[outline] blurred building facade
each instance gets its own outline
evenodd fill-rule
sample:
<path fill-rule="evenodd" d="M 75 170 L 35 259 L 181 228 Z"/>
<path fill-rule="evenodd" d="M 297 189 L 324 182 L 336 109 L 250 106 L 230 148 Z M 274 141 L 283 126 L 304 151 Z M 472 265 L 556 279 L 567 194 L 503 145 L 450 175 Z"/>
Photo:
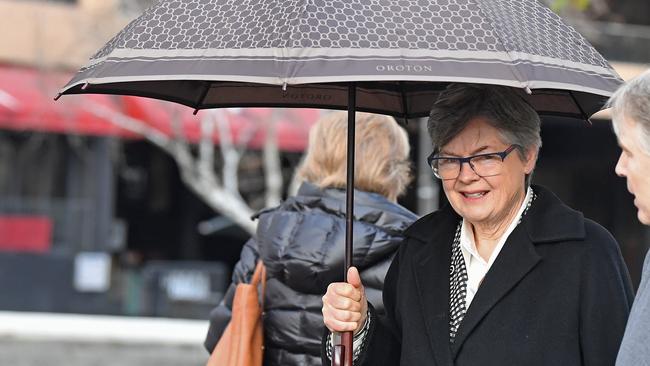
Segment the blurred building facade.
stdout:
<path fill-rule="evenodd" d="M 112 142 L 110 138 L 61 133 L 57 134 L 26 128 L 22 130 L 4 130 L 0 132 L 0 224 L 2 230 L 0 259 L 4 273 L 0 286 L 7 294 L 0 305 L 5 310 L 80 311 L 85 301 L 99 306 L 87 306 L 94 312 L 114 312 L 117 304 L 102 293 L 78 293 L 82 297 L 75 300 L 73 276 L 75 254 L 84 251 L 104 251 L 110 240 L 113 222 L 115 183 L 111 158 Z M 127 20 L 114 10 L 117 5 L 114 1 L 0 1 L 0 61 L 3 73 L 13 73 L 20 69 L 31 70 L 45 76 L 53 70 L 71 71 L 83 63 L 94 47 L 119 29 Z M 5 92 L 4 113 L 32 104 Z M 52 95 L 52 87 L 43 83 L 36 92 Z M 8 87 L 0 84 L 0 90 Z"/>
<path fill-rule="evenodd" d="M 183 183 L 175 160 L 162 150 L 143 139 L 83 109 L 89 98 L 65 97 L 55 103 L 52 99 L 63 84 L 103 44 L 154 1 L 150 0 L 72 0 L 46 1 L 0 0 L 0 131 L 0 293 L 0 310 L 92 313 L 206 318 L 208 312 L 220 299 L 229 281 L 229 272 L 249 234 L 214 211 Z M 257 209 L 265 205 L 260 192 L 264 187 L 259 140 L 254 135 L 250 143 L 256 147 L 244 152 L 240 162 L 239 183 L 243 196 Z M 171 121 L 160 121 L 171 114 L 160 113 L 161 105 L 137 98 L 92 97 L 93 101 L 127 116 L 149 122 L 169 134 Z M 289 181 L 306 142 L 306 128 L 280 128 L 281 172 L 284 182 Z M 297 111 L 282 116 L 313 122 L 318 114 Z M 266 116 L 244 110 L 236 116 L 239 124 Z M 185 132 L 196 143 L 196 125 L 190 125 Z M 199 223 L 208 228 L 199 233 Z"/>
<path fill-rule="evenodd" d="M 0 0 L 0 179 L 0 293 L 0 310 L 69 312 L 207 318 L 207 311 L 219 300 L 247 233 L 216 213 L 183 184 L 176 161 L 160 149 L 119 129 L 113 130 L 94 120 L 81 123 L 74 95 L 54 104 L 69 113 L 47 109 L 60 86 L 87 58 L 154 0 Z M 548 186 L 566 202 L 607 227 L 619 241 L 634 280 L 638 282 L 643 255 L 648 247 L 648 231 L 635 220 L 635 209 L 622 181 L 613 171 L 619 151 L 606 113 L 587 126 L 546 119 L 543 124 L 543 147 L 534 182 Z M 646 0 L 625 0 L 618 16 L 610 19 L 593 9 L 567 10 L 563 15 L 607 57 L 626 80 L 638 74 L 650 64 L 650 18 L 631 16 L 632 24 L 625 18 L 647 9 Z M 421 123 L 411 123 L 409 129 L 418 180 L 401 203 L 424 214 L 437 206 L 443 195 L 423 162 L 430 151 Z M 3 73 L 27 72 L 39 75 L 35 88 L 38 95 L 16 100 L 3 90 Z M 241 188 L 253 196 L 265 184 L 258 173 L 262 168 L 259 150 L 244 154 Z M 282 176 L 287 183 L 300 158 L 300 147 L 282 151 Z M 39 104 L 34 114 L 21 120 L 18 116 L 20 104 Z M 104 100 L 114 108 L 123 108 L 118 100 Z M 199 233 L 198 224 L 211 227 L 208 233 Z M 600 6 L 604 0 L 591 0 L 591 8 Z"/>

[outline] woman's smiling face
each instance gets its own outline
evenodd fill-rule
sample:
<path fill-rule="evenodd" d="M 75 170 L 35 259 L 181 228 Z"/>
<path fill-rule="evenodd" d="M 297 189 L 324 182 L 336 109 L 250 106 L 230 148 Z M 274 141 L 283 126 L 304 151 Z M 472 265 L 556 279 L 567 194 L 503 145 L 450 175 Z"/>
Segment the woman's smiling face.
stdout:
<path fill-rule="evenodd" d="M 513 151 L 503 160 L 501 174 L 487 177 L 479 177 L 468 164 L 462 164 L 459 176 L 455 179 L 443 180 L 443 188 L 448 199 L 454 210 L 461 216 L 474 225 L 500 226 L 501 222 L 517 211 L 525 193 L 525 176 L 531 173 L 534 167 L 536 158 L 536 151 L 532 151 L 526 154 L 526 161 L 522 161 L 519 151 Z M 463 130 L 441 149 L 440 156 L 464 157 L 484 153 L 502 152 L 507 149 L 510 145 L 504 142 L 498 130 L 494 127 L 484 117 L 474 117 Z"/>

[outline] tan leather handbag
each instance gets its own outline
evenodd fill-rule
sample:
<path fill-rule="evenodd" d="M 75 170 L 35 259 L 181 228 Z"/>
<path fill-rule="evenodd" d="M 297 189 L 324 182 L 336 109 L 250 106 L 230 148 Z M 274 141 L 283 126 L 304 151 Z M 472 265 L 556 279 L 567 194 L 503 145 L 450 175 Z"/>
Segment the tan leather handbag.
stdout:
<path fill-rule="evenodd" d="M 210 357 L 206 366 L 262 366 L 263 362 L 263 340 L 264 342 L 262 315 L 264 294 L 266 282 L 266 271 L 261 259 L 257 264 L 250 284 L 242 283 L 238 284 L 236 288 L 233 302 L 231 319 Z M 261 283 L 260 293 L 261 299 L 258 295 L 258 287 Z"/>

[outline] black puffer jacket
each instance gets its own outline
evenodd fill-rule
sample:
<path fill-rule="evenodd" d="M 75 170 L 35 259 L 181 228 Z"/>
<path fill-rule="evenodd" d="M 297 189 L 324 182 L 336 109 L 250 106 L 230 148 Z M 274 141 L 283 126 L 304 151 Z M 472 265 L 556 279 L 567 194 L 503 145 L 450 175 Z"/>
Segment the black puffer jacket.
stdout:
<path fill-rule="evenodd" d="M 236 284 L 242 281 L 249 282 L 257 259 L 261 256 L 267 268 L 267 281 L 264 318 L 265 346 L 264 366 L 321 365 L 320 348 L 323 325 L 321 310 L 322 302 L 321 298 L 330 282 L 342 281 L 345 232 L 345 192 L 337 189 L 321 189 L 305 182 L 300 188 L 297 196 L 287 200 L 278 207 L 262 211 L 258 214 L 259 222 L 256 235 L 245 244 L 233 274 L 233 281 L 222 303 L 211 312 L 209 329 L 204 346 L 209 350 L 213 349 L 230 319 L 232 301 Z M 353 262 L 360 270 L 368 299 L 377 309 L 382 310 L 381 293 L 384 278 L 395 252 L 402 239 L 401 233 L 417 218 L 415 214 L 377 194 L 355 191 L 354 254 Z"/>

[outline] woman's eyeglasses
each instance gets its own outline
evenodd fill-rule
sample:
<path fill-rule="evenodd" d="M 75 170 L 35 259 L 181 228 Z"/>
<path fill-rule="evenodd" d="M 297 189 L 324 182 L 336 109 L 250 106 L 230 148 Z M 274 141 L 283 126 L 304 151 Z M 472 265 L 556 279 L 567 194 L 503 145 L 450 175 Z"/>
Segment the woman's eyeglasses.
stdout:
<path fill-rule="evenodd" d="M 519 145 L 512 145 L 502 152 L 484 153 L 466 157 L 458 157 L 436 156 L 434 151 L 427 159 L 428 163 L 436 177 L 442 180 L 448 180 L 455 179 L 459 176 L 461 169 L 463 163 L 467 163 L 478 176 L 483 177 L 488 177 L 501 174 L 503 169 L 503 163 L 508 154 L 517 148 Z"/>

